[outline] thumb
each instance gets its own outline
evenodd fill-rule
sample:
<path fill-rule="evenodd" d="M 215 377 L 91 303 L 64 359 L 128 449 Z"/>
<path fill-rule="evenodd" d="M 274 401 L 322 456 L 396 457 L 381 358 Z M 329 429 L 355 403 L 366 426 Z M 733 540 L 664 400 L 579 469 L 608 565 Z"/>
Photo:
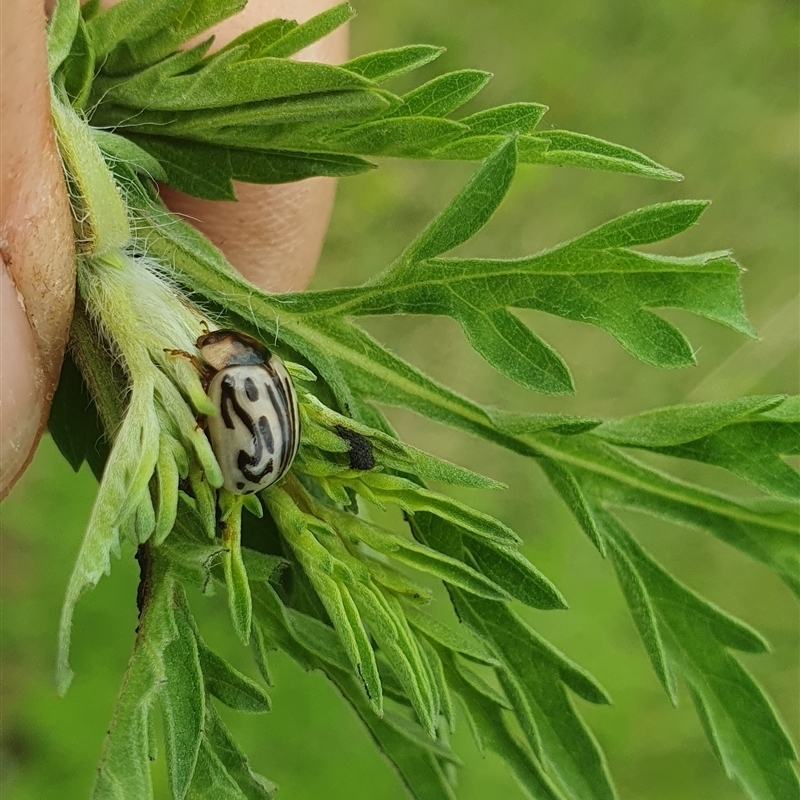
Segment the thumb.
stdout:
<path fill-rule="evenodd" d="M 65 347 L 74 298 L 74 242 L 67 194 L 51 123 L 46 51 L 45 14 L 42 0 L 15 0 L 3 2 L 0 29 L 0 497 L 4 496 L 25 468 L 44 428 Z"/>

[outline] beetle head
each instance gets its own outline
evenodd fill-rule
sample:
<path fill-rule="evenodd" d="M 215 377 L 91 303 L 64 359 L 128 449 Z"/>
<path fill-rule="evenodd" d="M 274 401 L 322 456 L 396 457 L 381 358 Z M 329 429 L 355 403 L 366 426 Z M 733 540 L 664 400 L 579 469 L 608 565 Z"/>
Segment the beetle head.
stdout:
<path fill-rule="evenodd" d="M 206 363 L 213 369 L 217 371 L 233 366 L 244 365 L 255 365 L 265 363 L 270 357 L 270 351 L 256 339 L 240 332 L 227 329 L 221 329 L 204 334 L 197 339 L 196 345 Z"/>

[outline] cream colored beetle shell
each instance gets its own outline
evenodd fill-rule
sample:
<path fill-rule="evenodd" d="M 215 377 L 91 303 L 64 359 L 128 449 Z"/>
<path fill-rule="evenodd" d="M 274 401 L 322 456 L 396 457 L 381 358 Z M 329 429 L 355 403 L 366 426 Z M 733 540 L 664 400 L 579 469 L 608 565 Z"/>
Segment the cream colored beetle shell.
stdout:
<path fill-rule="evenodd" d="M 297 397 L 292 381 L 282 361 L 255 339 L 233 330 L 217 330 L 201 336 L 196 343 L 203 359 L 214 374 L 206 390 L 218 413 L 208 418 L 207 428 L 212 447 L 223 473 L 225 489 L 236 494 L 251 494 L 267 487 L 279 480 L 290 467 L 297 452 L 300 439 L 300 421 Z"/>

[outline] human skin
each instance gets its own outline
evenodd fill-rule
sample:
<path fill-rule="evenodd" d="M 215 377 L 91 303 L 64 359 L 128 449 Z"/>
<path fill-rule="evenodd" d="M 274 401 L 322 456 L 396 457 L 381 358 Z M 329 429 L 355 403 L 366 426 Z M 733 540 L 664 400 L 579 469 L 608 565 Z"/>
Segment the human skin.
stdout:
<path fill-rule="evenodd" d="M 0 497 L 4 497 L 28 465 L 44 429 L 65 348 L 74 299 L 74 247 L 68 199 L 51 123 L 47 70 L 44 5 L 41 0 L 1 0 L 0 19 Z M 199 200 L 163 187 L 162 196 L 171 210 L 183 215 L 214 242 L 249 280 L 272 292 L 304 289 L 313 274 L 328 224 L 336 183 L 329 178 L 314 178 L 297 183 L 272 186 L 237 184 L 238 203 L 222 203 Z M 245 10 L 214 28 L 216 49 L 265 19 L 287 17 L 303 21 L 333 4 L 333 0 L 251 0 Z M 297 58 L 334 63 L 346 60 L 348 35 L 344 27 L 300 53 Z"/>

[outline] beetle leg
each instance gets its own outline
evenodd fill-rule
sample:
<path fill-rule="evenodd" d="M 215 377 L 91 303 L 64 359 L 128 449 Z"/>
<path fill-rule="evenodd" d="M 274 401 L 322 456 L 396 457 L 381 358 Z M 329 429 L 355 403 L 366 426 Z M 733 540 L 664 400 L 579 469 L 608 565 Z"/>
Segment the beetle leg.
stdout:
<path fill-rule="evenodd" d="M 198 357 L 183 350 L 165 348 L 163 352 L 168 355 L 175 357 L 187 358 L 197 370 L 201 374 L 205 372 L 205 367 Z"/>

